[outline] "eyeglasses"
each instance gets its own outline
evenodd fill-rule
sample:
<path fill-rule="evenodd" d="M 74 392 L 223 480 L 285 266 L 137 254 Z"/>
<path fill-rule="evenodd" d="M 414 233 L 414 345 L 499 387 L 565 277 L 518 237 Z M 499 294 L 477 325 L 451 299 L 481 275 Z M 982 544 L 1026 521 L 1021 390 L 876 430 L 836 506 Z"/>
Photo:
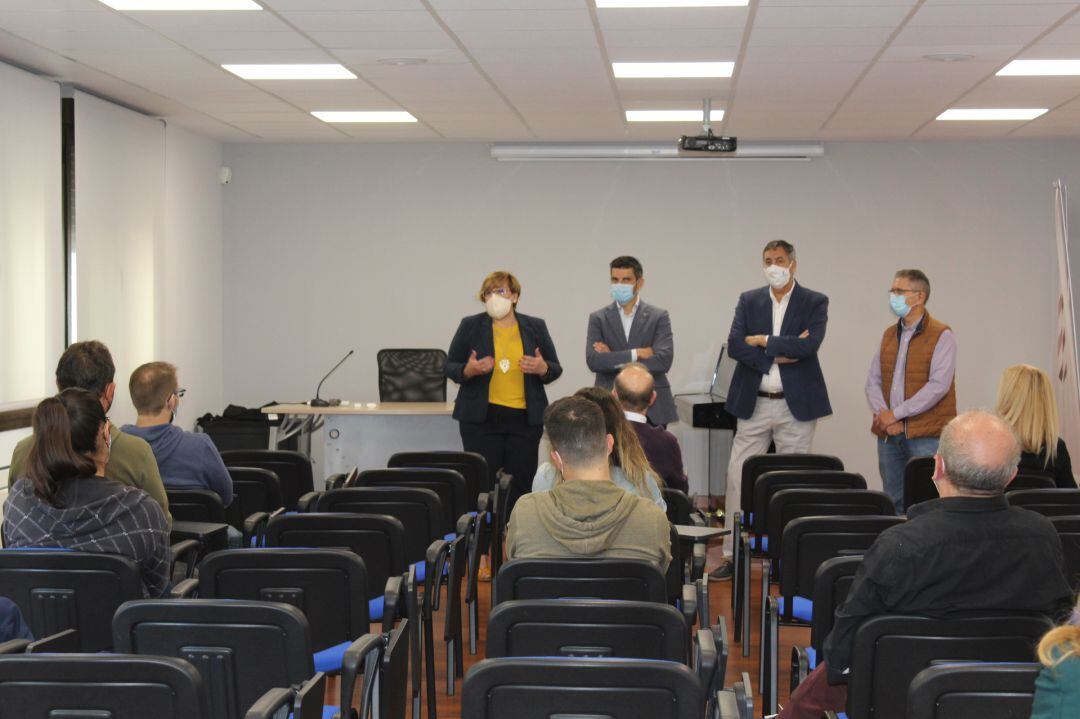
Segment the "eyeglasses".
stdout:
<path fill-rule="evenodd" d="M 910 289 L 905 289 L 895 288 L 889 290 L 889 294 L 903 294 L 916 293 L 921 292 L 920 290 Z"/>
<path fill-rule="evenodd" d="M 492 295 L 498 295 L 502 297 L 507 297 L 513 294 L 509 289 L 505 288 L 496 288 L 488 290 L 484 294 L 484 298 L 489 297 Z"/>
<path fill-rule="evenodd" d="M 186 389 L 182 388 L 178 388 L 180 389 L 175 390 L 174 394 L 176 394 L 178 398 L 183 398 L 186 392 Z"/>

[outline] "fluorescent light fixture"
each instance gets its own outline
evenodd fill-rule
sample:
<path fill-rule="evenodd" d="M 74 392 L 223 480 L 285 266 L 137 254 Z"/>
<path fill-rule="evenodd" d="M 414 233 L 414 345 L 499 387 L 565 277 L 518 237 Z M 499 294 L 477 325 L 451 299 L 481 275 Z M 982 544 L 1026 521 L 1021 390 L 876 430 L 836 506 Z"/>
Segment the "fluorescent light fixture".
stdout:
<path fill-rule="evenodd" d="M 1049 111 L 1045 108 L 993 108 L 987 109 L 965 108 L 952 108 L 939 115 L 936 119 L 946 121 L 1025 121 L 1034 119 Z"/>
<path fill-rule="evenodd" d="M 356 79 L 355 75 L 340 64 L 228 64 L 221 67 L 242 78 L 252 80 L 306 80 L 329 79 Z"/>
<path fill-rule="evenodd" d="M 703 110 L 629 110 L 625 112 L 627 122 L 693 122 L 700 123 L 703 119 Z M 724 110 L 711 110 L 710 115 L 710 121 L 715 123 L 723 120 Z"/>
<path fill-rule="evenodd" d="M 1057 76 L 1080 75 L 1080 59 L 1065 59 L 1063 60 L 1014 60 L 995 74 L 999 76 Z"/>
<path fill-rule="evenodd" d="M 310 114 L 323 121 L 330 123 L 414 123 L 418 120 L 409 113 L 404 111 L 314 111 Z"/>
<path fill-rule="evenodd" d="M 685 8 L 708 7 L 739 7 L 748 5 L 750 0 L 595 0 L 597 9 L 624 8 Z"/>
<path fill-rule="evenodd" d="M 613 71 L 616 78 L 728 78 L 732 76 L 735 62 L 612 62 Z"/>
<path fill-rule="evenodd" d="M 120 11 L 225 11 L 248 10 L 262 10 L 263 8 L 252 0 L 98 0 L 108 6 Z"/>

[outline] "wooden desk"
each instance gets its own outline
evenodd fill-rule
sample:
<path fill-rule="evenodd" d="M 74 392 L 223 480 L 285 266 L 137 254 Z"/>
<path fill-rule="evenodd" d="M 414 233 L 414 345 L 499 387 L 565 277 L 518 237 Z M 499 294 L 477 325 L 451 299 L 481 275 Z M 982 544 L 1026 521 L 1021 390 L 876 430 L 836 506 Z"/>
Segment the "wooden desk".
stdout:
<path fill-rule="evenodd" d="M 389 457 L 399 451 L 462 450 L 457 421 L 452 418 L 453 402 L 411 403 L 343 402 L 341 406 L 329 407 L 311 407 L 305 404 L 274 405 L 262 409 L 263 414 L 285 415 L 284 431 L 299 427 L 302 434 L 306 432 L 306 442 L 301 440 L 301 445 L 310 449 L 310 433 L 322 426 L 324 441 L 324 470 L 327 475 L 346 472 L 354 466 L 365 469 L 386 467 Z M 277 448 L 278 428 L 271 428 L 270 447 Z"/>

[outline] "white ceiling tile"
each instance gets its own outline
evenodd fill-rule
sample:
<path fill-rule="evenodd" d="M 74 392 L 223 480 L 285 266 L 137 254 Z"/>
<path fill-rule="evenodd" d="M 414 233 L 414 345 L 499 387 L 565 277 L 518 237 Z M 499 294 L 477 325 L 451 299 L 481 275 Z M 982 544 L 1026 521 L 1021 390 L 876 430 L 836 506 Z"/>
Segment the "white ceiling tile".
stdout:
<path fill-rule="evenodd" d="M 560 51 L 564 48 L 582 48 L 595 47 L 597 42 L 595 34 L 592 30 L 536 31 L 523 31 L 479 32 L 472 31 L 456 33 L 458 37 L 470 51 L 474 48 L 480 49 L 539 48 L 547 48 L 553 51 Z"/>
<path fill-rule="evenodd" d="M 1044 26 L 996 26 L 970 26 L 909 26 L 900 32 L 894 41 L 894 45 L 936 45 L 941 47 L 941 52 L 948 51 L 951 45 L 1009 45 L 1022 46 L 1030 42 L 1045 30 Z"/>
<path fill-rule="evenodd" d="M 17 34 L 21 31 L 27 30 L 37 33 L 64 31 L 123 30 L 134 31 L 139 29 L 139 25 L 120 14 L 114 13 L 106 8 L 77 11 L 34 11 L 14 8 L 3 1 L 0 5 L 0 26 Z"/>
<path fill-rule="evenodd" d="M 892 62 L 908 62 L 925 63 L 934 67 L 946 64 L 924 59 L 926 55 L 946 52 L 972 55 L 972 60 L 979 61 L 1003 63 L 1014 55 L 1022 48 L 1022 44 L 974 45 L 955 44 L 939 45 L 900 45 L 892 44 L 883 52 L 879 62 L 887 63 Z"/>
<path fill-rule="evenodd" d="M 1073 59 L 1080 58 L 1080 42 L 1069 44 L 1051 44 L 1040 42 L 1029 48 L 1025 49 L 1023 53 L 1018 59 Z"/>
<path fill-rule="evenodd" d="M 327 52 L 313 47 L 305 49 L 224 49 L 220 50 L 200 49 L 198 53 L 216 65 L 230 64 L 321 64 L 337 62 Z"/>
<path fill-rule="evenodd" d="M 455 11 L 441 11 L 440 16 L 455 33 L 470 31 L 508 31 L 535 30 L 552 31 L 575 30 L 587 30 L 591 32 L 593 28 L 589 13 L 585 8 L 571 10 L 543 10 Z"/>
<path fill-rule="evenodd" d="M 184 31 L 172 33 L 170 37 L 183 46 L 198 51 L 243 50 L 310 50 L 316 47 L 302 35 L 294 31 L 272 32 L 216 32 Z"/>
<path fill-rule="evenodd" d="M 269 8 L 280 12 L 293 11 L 384 11 L 407 10 L 425 10 L 423 3 L 419 0 L 259 0 L 260 3 Z"/>
<path fill-rule="evenodd" d="M 455 10 L 489 10 L 493 11 L 512 10 L 545 10 L 578 9 L 582 7 L 582 0 L 431 0 L 431 5 L 439 12 Z"/>
<path fill-rule="evenodd" d="M 846 28 L 879 27 L 895 28 L 909 12 L 909 7 L 868 4 L 860 7 L 842 6 L 767 6 L 759 8 L 754 21 L 755 30 L 761 28 Z"/>
<path fill-rule="evenodd" d="M 392 52 L 381 49 L 347 49 L 337 48 L 333 50 L 335 56 L 343 63 L 351 67 L 359 67 L 373 65 L 381 65 L 378 60 L 396 57 L 421 58 L 426 61 L 426 65 L 469 63 L 469 58 L 456 47 L 439 49 L 411 47 L 395 47 Z"/>
<path fill-rule="evenodd" d="M 430 112 L 424 114 L 424 121 L 441 134 L 459 139 L 530 139 L 531 135 L 526 127 L 513 113 L 507 111 L 490 113 L 464 113 Z"/>
<path fill-rule="evenodd" d="M 275 14 L 268 12 L 245 11 L 203 12 L 177 11 L 147 11 L 143 12 L 126 12 L 121 14 L 142 25 L 153 28 L 165 34 L 196 31 L 201 32 L 264 32 L 285 31 L 290 29 Z"/>
<path fill-rule="evenodd" d="M 719 7 L 717 8 L 699 8 L 603 9 L 598 12 L 599 25 L 604 29 L 637 30 L 696 29 L 735 28 L 742 29 L 745 25 L 748 14 L 747 7 Z"/>
<path fill-rule="evenodd" d="M 869 4 L 867 0 L 759 0 L 759 6 L 764 7 L 787 6 L 803 7 L 810 6 L 832 6 L 861 7 Z M 910 7 L 914 5 L 917 0 L 872 0 L 872 4 L 887 6 L 905 6 Z"/>
<path fill-rule="evenodd" d="M 750 46 L 781 46 L 794 45 L 817 46 L 874 46 L 879 47 L 884 44 L 895 28 L 889 27 L 864 27 L 862 28 L 816 28 L 812 29 L 790 28 L 755 28 L 750 37 Z"/>
<path fill-rule="evenodd" d="M 350 137 L 366 141 L 375 141 L 384 142 L 391 141 L 432 140 L 439 139 L 439 134 L 421 123 L 338 123 L 332 125 L 335 129 L 346 134 Z"/>
<path fill-rule="evenodd" d="M 777 46 L 759 46 L 751 44 L 747 49 L 744 58 L 744 64 L 765 64 L 778 63 L 787 64 L 837 62 L 870 62 L 880 49 L 876 46 L 815 46 L 799 45 Z"/>
<path fill-rule="evenodd" d="M 659 47 L 618 47 L 607 44 L 608 54 L 612 62 L 660 62 L 683 61 L 737 61 L 737 45 L 704 47 L 682 47 L 671 45 Z"/>
<path fill-rule="evenodd" d="M 457 49 L 450 37 L 440 30 L 428 32 L 402 32 L 394 31 L 344 32 L 332 31 L 307 33 L 311 38 L 322 46 L 334 50 L 342 49 L 359 50 L 391 50 L 403 48 Z"/>
<path fill-rule="evenodd" d="M 741 42 L 742 32 L 740 28 L 727 28 L 713 29 L 704 28 L 700 29 L 634 30 L 605 30 L 603 34 L 605 44 L 612 53 L 623 49 L 640 48 L 668 48 L 684 50 L 688 48 L 724 48 L 729 54 L 723 59 L 734 59 Z"/>
<path fill-rule="evenodd" d="M 1080 43 L 1080 24 L 1063 24 L 1051 32 L 1045 37 L 1040 40 L 1040 43 L 1053 44 L 1075 44 Z"/>
<path fill-rule="evenodd" d="M 305 32 L 369 32 L 376 31 L 437 32 L 442 30 L 431 14 L 423 10 L 412 11 L 358 12 L 291 12 L 283 13 L 282 17 L 288 22 Z"/>
<path fill-rule="evenodd" d="M 706 97 L 725 100 L 729 97 L 730 87 L 730 80 L 723 79 L 701 80 L 681 80 L 656 84 L 648 81 L 620 79 L 616 81 L 619 95 L 625 102 L 661 100 L 696 103 Z"/>
<path fill-rule="evenodd" d="M 925 5 L 919 9 L 909 23 L 912 27 L 925 26 L 943 27 L 948 26 L 971 27 L 1005 25 L 1010 26 L 1030 26 L 1041 25 L 1045 28 L 1060 19 L 1072 9 L 1066 5 L 1036 2 L 988 3 L 983 2 L 976 4 L 951 4 Z"/>
<path fill-rule="evenodd" d="M 995 77 L 988 79 L 963 98 L 962 105 L 968 107 L 1039 107 L 1052 108 L 1073 98 L 1080 94 L 1080 77 L 1060 77 L 1040 78 L 1032 83 L 1031 78 L 1015 77 Z"/>
<path fill-rule="evenodd" d="M 1010 132 L 1021 126 L 1022 122 L 985 122 L 932 121 L 912 136 L 915 139 L 986 139 L 1003 138 Z"/>

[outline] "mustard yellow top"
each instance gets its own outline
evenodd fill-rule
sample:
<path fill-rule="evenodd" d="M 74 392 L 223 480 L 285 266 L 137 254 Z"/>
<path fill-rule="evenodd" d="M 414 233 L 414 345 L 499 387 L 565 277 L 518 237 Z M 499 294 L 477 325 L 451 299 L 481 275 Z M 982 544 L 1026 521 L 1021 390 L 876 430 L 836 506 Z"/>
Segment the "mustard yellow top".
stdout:
<path fill-rule="evenodd" d="M 524 382 L 524 375 L 518 363 L 523 355 L 523 347 L 518 324 L 511 327 L 501 327 L 493 325 L 495 366 L 492 372 L 489 388 L 489 403 L 517 409 L 526 409 Z"/>

